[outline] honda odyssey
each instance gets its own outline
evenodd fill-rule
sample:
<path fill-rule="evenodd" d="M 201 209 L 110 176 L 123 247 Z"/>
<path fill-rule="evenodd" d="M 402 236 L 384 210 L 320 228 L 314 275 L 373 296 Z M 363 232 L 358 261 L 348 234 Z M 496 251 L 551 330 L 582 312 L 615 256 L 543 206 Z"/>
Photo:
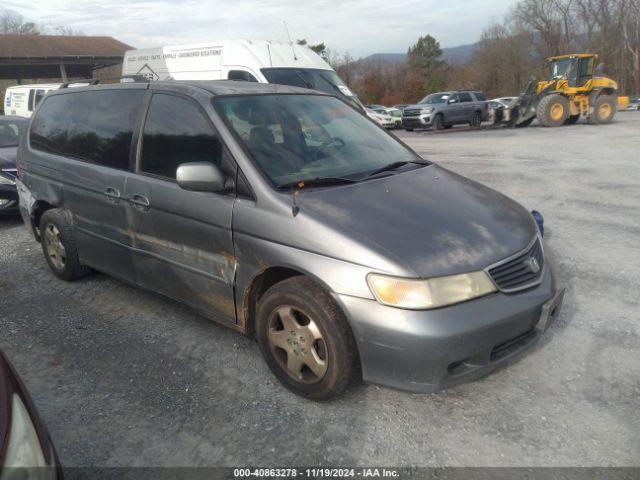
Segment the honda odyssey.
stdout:
<path fill-rule="evenodd" d="M 293 87 L 235 81 L 159 81 L 62 89 L 48 94 L 36 111 L 18 153 L 20 209 L 26 224 L 42 244 L 44 255 L 55 276 L 74 281 L 94 269 L 184 303 L 216 321 L 255 338 L 270 369 L 285 386 L 299 394 L 317 400 L 336 396 L 358 379 L 415 392 L 430 392 L 478 377 L 515 358 L 535 342 L 558 314 L 563 292 L 555 276 L 551 255 L 531 214 L 519 204 L 501 194 L 420 157 L 400 141 L 332 95 Z"/>

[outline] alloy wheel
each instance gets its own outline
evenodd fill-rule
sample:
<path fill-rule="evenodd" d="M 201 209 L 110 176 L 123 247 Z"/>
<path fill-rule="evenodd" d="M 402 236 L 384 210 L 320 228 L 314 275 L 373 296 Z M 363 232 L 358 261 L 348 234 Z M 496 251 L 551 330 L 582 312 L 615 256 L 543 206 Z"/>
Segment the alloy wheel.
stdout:
<path fill-rule="evenodd" d="M 326 344 L 318 325 L 309 315 L 294 306 L 281 306 L 274 311 L 269 318 L 267 335 L 269 346 L 276 360 L 282 369 L 292 378 L 299 382 L 308 384 L 320 382 L 327 372 L 328 362 L 328 352 Z"/>
<path fill-rule="evenodd" d="M 60 238 L 60 232 L 54 224 L 48 223 L 45 229 L 45 234 L 44 238 L 46 246 L 46 250 L 51 262 L 56 269 L 61 271 L 64 270 L 66 263 L 66 250 Z"/>

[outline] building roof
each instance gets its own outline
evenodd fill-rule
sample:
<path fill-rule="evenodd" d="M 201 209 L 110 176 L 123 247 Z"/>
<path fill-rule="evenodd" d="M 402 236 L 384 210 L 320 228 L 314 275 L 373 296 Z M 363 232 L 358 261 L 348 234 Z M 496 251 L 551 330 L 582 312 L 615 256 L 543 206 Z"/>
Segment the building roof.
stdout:
<path fill-rule="evenodd" d="M 54 58 L 58 59 L 84 57 L 123 57 L 124 53 L 133 48 L 111 37 L 97 36 L 73 36 L 51 35 L 2 35 L 0 37 L 0 59 L 33 58 Z"/>

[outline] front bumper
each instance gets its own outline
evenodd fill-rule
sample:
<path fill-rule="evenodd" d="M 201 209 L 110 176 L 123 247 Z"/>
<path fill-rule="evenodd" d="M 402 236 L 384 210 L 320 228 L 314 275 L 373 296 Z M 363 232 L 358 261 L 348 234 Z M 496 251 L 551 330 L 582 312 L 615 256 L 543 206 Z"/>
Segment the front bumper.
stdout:
<path fill-rule="evenodd" d="M 403 128 L 422 128 L 431 127 L 433 120 L 433 115 L 422 115 L 418 116 L 404 117 L 402 119 L 402 124 Z"/>
<path fill-rule="evenodd" d="M 426 311 L 405 310 L 384 306 L 372 300 L 336 295 L 336 299 L 345 312 L 354 333 L 359 350 L 364 381 L 413 392 L 432 392 L 481 377 L 516 358 L 534 344 L 547 327 L 558 315 L 563 291 L 556 283 L 553 264 L 548 255 L 541 283 L 532 289 L 514 294 L 497 293 L 471 301 L 444 308 Z"/>
<path fill-rule="evenodd" d="M 0 202 L 0 212 L 13 211 L 18 211 L 18 195 L 17 190 L 15 185 L 0 184 L 0 200 L 9 200 L 10 203 Z"/>

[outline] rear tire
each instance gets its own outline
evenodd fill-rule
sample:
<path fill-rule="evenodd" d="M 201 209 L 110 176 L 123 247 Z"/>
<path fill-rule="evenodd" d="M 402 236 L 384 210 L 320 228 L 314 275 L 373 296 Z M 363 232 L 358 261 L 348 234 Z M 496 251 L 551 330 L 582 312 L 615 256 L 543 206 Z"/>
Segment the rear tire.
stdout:
<path fill-rule="evenodd" d="M 572 125 L 576 124 L 579 120 L 580 116 L 580 114 L 576 114 L 578 115 L 570 115 L 567 119 L 564 124 L 567 125 Z"/>
<path fill-rule="evenodd" d="M 537 107 L 536 115 L 540 124 L 546 127 L 558 127 L 563 125 L 569 116 L 569 102 L 567 98 L 559 94 L 551 94 L 541 99 Z"/>
<path fill-rule="evenodd" d="M 39 227 L 43 252 L 49 266 L 55 275 L 61 279 L 69 281 L 78 279 L 84 277 L 90 272 L 89 268 L 81 264 L 78 256 L 77 249 L 72 226 L 68 212 L 61 209 L 50 209 L 45 212 L 41 218 Z"/>
<path fill-rule="evenodd" d="M 470 122 L 470 127 L 473 128 L 480 128 L 480 127 L 482 123 L 482 116 L 481 112 L 475 112 Z"/>
<path fill-rule="evenodd" d="M 590 123 L 597 124 L 601 124 L 610 123 L 614 118 L 617 108 L 617 102 L 614 96 L 608 95 L 600 95 L 596 100 L 593 113 L 589 119 Z"/>
<path fill-rule="evenodd" d="M 302 276 L 297 276 L 285 280 L 269 288 L 259 301 L 256 316 L 256 336 L 263 356 L 267 364 L 278 379 L 285 387 L 297 394 L 313 400 L 328 400 L 341 394 L 359 377 L 360 371 L 356 344 L 346 318 L 331 296 L 322 288 L 310 279 Z"/>

